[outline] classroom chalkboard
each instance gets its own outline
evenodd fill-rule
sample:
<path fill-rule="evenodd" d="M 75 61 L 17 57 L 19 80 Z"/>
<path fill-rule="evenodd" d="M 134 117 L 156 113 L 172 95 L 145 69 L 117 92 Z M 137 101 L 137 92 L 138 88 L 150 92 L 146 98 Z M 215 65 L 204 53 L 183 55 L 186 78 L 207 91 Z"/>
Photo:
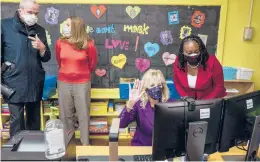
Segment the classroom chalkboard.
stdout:
<path fill-rule="evenodd" d="M 46 29 L 49 47 L 52 51 L 52 59 L 43 65 L 47 75 L 57 75 L 57 65 L 55 55 L 55 42 L 60 36 L 60 25 L 64 20 L 70 16 L 78 16 L 82 17 L 87 25 L 86 29 L 94 40 L 98 51 L 98 62 L 97 69 L 92 75 L 92 88 L 114 88 L 118 87 L 120 78 L 134 78 L 141 77 L 148 68 L 160 69 L 164 74 L 166 78 L 172 78 L 172 69 L 171 60 L 163 59 L 163 57 L 174 58 L 174 54 L 178 55 L 179 45 L 182 38 L 190 34 L 197 35 L 202 37 L 210 54 L 216 54 L 220 13 L 221 6 L 191 6 L 139 5 L 119 5 L 113 4 L 105 5 L 83 4 L 40 4 L 40 12 L 38 16 L 38 23 Z M 18 3 L 1 3 L 1 18 L 13 17 L 18 7 Z"/>

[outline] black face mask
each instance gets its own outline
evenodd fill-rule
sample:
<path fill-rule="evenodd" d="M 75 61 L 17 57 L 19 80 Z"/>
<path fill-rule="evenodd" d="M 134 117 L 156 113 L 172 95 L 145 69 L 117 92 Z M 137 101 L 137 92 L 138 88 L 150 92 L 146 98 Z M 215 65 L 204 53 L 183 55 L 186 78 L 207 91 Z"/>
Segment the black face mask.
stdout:
<path fill-rule="evenodd" d="M 198 65 L 201 61 L 201 54 L 196 54 L 195 56 L 195 52 L 194 54 L 186 55 L 184 53 L 184 57 L 185 61 L 187 61 L 190 65 L 194 66 Z"/>

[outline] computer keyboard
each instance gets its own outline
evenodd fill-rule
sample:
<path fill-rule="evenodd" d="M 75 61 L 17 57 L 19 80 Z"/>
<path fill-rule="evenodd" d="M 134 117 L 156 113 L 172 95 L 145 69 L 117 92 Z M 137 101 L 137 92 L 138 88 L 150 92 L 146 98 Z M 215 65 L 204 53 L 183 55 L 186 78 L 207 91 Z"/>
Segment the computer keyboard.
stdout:
<path fill-rule="evenodd" d="M 135 155 L 134 157 L 133 155 L 134 161 L 154 161 L 152 159 L 152 155 Z"/>
<path fill-rule="evenodd" d="M 118 160 L 119 161 L 152 161 L 152 155 L 136 155 L 132 156 L 120 156 Z M 77 162 L 78 161 L 109 161 L 109 157 L 107 156 L 78 156 Z"/>

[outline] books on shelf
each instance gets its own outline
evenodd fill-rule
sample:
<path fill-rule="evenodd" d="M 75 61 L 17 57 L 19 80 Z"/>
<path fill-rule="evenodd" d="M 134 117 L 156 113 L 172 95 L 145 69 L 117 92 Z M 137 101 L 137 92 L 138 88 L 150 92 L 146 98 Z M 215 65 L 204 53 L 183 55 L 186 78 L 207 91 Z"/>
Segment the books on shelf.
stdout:
<path fill-rule="evenodd" d="M 91 118 L 90 123 L 89 130 L 90 134 L 107 134 L 108 132 L 108 125 L 107 118 L 97 117 L 93 118 Z"/>
<path fill-rule="evenodd" d="M 3 129 L 1 131 L 3 140 L 4 139 L 9 139 L 10 137 L 9 128 L 10 130 L 10 122 L 8 121 L 4 123 L 3 124 Z"/>
<path fill-rule="evenodd" d="M 132 136 L 133 137 L 135 133 L 136 129 L 136 127 L 129 127 L 129 132 L 130 136 Z"/>
<path fill-rule="evenodd" d="M 1 113 L 4 114 L 9 114 L 10 113 L 9 110 L 8 104 L 2 104 L 1 109 Z"/>

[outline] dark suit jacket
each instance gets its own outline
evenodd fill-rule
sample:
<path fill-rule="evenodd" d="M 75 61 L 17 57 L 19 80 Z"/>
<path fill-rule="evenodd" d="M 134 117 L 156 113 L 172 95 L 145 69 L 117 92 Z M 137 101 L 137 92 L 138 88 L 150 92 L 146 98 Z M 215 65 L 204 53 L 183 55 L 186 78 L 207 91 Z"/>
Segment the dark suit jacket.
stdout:
<path fill-rule="evenodd" d="M 46 62 L 50 60 L 51 54 L 47 43 L 45 29 L 37 24 L 29 27 L 22 22 L 19 17 L 18 12 L 16 12 L 14 17 L 12 18 L 3 19 L 1 25 L 1 63 L 8 61 L 14 64 L 15 68 L 9 69 L 2 74 L 2 80 L 6 85 L 13 89 L 17 92 L 6 102 L 10 103 L 31 102 L 40 101 L 42 97 L 43 86 L 44 84 L 45 72 L 42 66 L 42 62 Z M 40 56 L 39 50 L 32 47 L 31 42 L 28 38 L 29 34 L 33 36 L 37 34 L 40 40 L 44 43 L 46 47 L 46 51 L 43 57 Z"/>

